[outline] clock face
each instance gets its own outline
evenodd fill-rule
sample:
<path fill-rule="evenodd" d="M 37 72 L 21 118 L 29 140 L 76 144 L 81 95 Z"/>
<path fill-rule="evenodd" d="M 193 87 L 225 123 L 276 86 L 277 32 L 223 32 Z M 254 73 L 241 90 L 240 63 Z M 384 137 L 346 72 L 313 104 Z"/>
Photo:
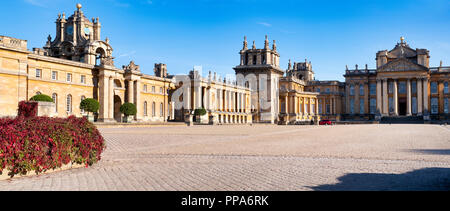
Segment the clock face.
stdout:
<path fill-rule="evenodd" d="M 73 26 L 68 26 L 66 31 L 68 35 L 73 35 Z"/>
<path fill-rule="evenodd" d="M 90 35 L 90 30 L 87 26 L 84 30 L 84 32 L 86 36 Z"/>

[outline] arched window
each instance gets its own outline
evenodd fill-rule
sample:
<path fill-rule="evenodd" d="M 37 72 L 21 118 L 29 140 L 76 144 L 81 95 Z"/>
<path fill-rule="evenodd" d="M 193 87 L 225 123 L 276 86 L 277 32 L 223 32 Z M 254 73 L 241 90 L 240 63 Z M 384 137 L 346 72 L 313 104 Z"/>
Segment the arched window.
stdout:
<path fill-rule="evenodd" d="M 432 94 L 437 94 L 438 92 L 437 82 L 431 82 L 430 89 Z"/>
<path fill-rule="evenodd" d="M 57 112 L 57 106 L 58 108 L 57 99 L 57 95 L 58 94 L 54 93 L 52 95 L 53 102 L 55 105 L 55 112 Z"/>
<path fill-rule="evenodd" d="M 36 95 L 41 95 L 42 93 L 38 91 L 37 93 L 36 91 Z"/>
<path fill-rule="evenodd" d="M 156 104 L 154 101 L 152 104 L 152 116 L 155 117 L 156 115 Z"/>
<path fill-rule="evenodd" d="M 69 95 L 67 95 L 66 102 L 66 110 L 68 113 L 72 113 L 72 97 L 69 93 Z"/>
<path fill-rule="evenodd" d="M 147 101 L 145 101 L 144 104 L 143 112 L 144 110 L 144 116 L 147 116 L 148 112 L 147 114 Z"/>
<path fill-rule="evenodd" d="M 160 103 L 160 116 L 163 117 L 164 115 L 164 107 L 163 103 Z"/>

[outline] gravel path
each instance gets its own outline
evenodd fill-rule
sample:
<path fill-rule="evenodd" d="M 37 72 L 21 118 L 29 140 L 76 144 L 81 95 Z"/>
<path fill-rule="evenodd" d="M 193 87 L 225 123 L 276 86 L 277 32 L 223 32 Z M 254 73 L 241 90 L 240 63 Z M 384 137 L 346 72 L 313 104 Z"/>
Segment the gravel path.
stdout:
<path fill-rule="evenodd" d="M 434 125 L 355 125 L 323 126 L 291 126 L 256 125 L 252 126 L 214 126 L 131 128 L 110 128 L 100 129 L 107 141 L 107 149 L 101 162 L 92 167 L 76 169 L 38 176 L 0 181 L 0 190 L 450 190 L 450 127 Z"/>

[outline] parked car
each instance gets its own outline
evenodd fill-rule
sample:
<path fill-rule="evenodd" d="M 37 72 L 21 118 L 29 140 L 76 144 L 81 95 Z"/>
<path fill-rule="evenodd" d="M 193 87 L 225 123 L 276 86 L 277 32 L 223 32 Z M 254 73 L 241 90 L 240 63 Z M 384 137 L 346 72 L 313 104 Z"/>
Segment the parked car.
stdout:
<path fill-rule="evenodd" d="M 319 123 L 319 125 L 332 125 L 332 122 L 329 120 L 321 120 Z"/>

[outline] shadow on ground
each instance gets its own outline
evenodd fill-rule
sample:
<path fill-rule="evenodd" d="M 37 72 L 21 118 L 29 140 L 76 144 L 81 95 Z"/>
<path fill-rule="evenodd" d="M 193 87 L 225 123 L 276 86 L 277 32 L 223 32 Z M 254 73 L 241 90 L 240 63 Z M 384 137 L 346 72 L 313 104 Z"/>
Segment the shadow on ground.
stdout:
<path fill-rule="evenodd" d="M 411 151 L 423 154 L 427 154 L 442 155 L 450 155 L 450 149 L 421 149 L 419 150 L 413 150 Z"/>
<path fill-rule="evenodd" d="M 309 187 L 316 191 L 450 191 L 450 168 L 426 168 L 422 169 L 416 170 L 402 174 L 389 174 L 367 173 L 356 173 L 348 174 L 338 178 L 339 182 L 340 183 L 323 185 L 313 187 Z"/>

